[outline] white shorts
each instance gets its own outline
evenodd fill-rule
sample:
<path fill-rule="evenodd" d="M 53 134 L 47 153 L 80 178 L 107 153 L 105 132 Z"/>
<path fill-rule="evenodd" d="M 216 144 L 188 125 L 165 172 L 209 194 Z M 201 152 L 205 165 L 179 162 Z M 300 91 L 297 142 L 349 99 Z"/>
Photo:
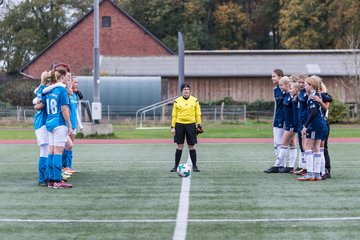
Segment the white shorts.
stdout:
<path fill-rule="evenodd" d="M 72 129 L 72 134 L 75 135 L 76 135 L 76 130 L 78 129 Z"/>
<path fill-rule="evenodd" d="M 42 127 L 36 130 L 35 129 L 35 133 L 37 140 L 38 147 L 39 146 L 44 145 L 49 143 L 49 139 L 48 132 L 45 125 L 42 126 Z"/>
<path fill-rule="evenodd" d="M 58 147 L 64 147 L 67 140 L 68 134 L 68 127 L 66 126 L 61 126 L 54 128 L 52 132 L 49 132 L 48 130 L 49 136 L 49 145 L 52 145 Z"/>
<path fill-rule="evenodd" d="M 274 127 L 273 128 L 274 144 L 281 145 L 282 143 L 283 136 L 284 134 L 284 130 L 285 132 L 284 128 L 280 128 Z"/>

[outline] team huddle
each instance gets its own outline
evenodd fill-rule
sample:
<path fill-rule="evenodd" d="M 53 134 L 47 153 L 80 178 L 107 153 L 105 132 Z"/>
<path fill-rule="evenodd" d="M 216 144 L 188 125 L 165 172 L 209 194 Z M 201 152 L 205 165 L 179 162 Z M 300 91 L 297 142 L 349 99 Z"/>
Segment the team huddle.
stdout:
<path fill-rule="evenodd" d="M 36 96 L 33 100 L 34 108 L 37 110 L 34 117 L 34 126 L 37 142 L 40 148 L 40 154 L 38 162 L 38 186 L 46 186 L 50 188 L 71 188 L 72 184 L 67 183 L 72 174 L 79 171 L 72 168 L 72 151 L 77 127 L 83 128 L 79 117 L 78 108 L 79 99 L 82 99 L 82 94 L 77 88 L 78 82 L 76 78 L 71 75 L 69 66 L 65 64 L 54 64 L 51 70 L 43 72 L 41 76 L 41 82 L 34 92 Z"/>
<path fill-rule="evenodd" d="M 274 141 L 274 150 L 276 158 L 274 166 L 264 171 L 266 173 L 292 173 L 301 176 L 296 179 L 302 181 L 315 181 L 324 180 L 331 177 L 330 171 L 331 169 L 329 155 L 327 149 L 327 142 L 329 135 L 330 128 L 328 120 L 328 111 L 329 103 L 332 102 L 332 98 L 327 92 L 327 88 L 319 76 L 307 76 L 303 74 L 287 77 L 281 69 L 275 69 L 272 74 L 272 80 L 275 85 L 274 92 L 275 106 L 273 127 Z M 297 134 L 300 151 L 299 156 L 298 165 L 295 169 L 295 164 L 297 156 L 296 136 Z M 289 161 L 287 166 L 286 156 L 289 148 Z"/>

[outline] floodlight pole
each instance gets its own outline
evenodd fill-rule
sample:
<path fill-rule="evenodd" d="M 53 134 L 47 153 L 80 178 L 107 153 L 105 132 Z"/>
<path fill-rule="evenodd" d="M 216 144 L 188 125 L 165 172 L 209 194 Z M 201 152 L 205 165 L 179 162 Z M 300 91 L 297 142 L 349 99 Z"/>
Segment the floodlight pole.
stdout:
<path fill-rule="evenodd" d="M 182 34 L 181 32 L 178 32 L 178 87 L 179 91 L 181 90 L 181 86 L 184 82 L 185 77 L 184 70 L 184 44 Z"/>
<path fill-rule="evenodd" d="M 101 120 L 101 112 L 100 91 L 100 74 L 99 70 L 100 66 L 100 59 L 99 38 L 99 0 L 94 0 L 94 53 L 93 58 L 94 56 L 93 62 L 94 66 L 93 67 L 94 70 L 93 75 L 94 78 L 93 83 L 93 95 L 92 112 L 92 116 L 95 123 L 99 123 L 99 120 Z"/>

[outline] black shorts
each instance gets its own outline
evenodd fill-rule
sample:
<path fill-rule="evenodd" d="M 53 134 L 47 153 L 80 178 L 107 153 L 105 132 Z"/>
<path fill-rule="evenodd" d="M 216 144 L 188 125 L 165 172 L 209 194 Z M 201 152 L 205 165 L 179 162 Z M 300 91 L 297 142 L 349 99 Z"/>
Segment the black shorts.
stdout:
<path fill-rule="evenodd" d="M 196 128 L 196 124 L 194 123 L 190 124 L 186 124 L 176 123 L 175 126 L 175 131 L 174 142 L 178 144 L 184 144 L 185 140 L 185 136 L 186 137 L 186 141 L 188 145 L 194 145 L 197 143 Z"/>

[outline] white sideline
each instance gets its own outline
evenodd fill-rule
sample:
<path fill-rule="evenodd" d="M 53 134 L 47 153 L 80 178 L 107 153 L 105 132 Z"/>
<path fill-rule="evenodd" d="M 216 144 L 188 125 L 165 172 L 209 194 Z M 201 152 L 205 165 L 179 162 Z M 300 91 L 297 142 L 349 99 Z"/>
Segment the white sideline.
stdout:
<path fill-rule="evenodd" d="M 179 201 L 179 205 L 177 214 L 176 223 L 175 230 L 174 228 L 173 240 L 184 240 L 186 239 L 187 229 L 188 216 L 189 204 L 190 186 L 191 180 L 191 176 L 188 178 L 184 178 L 182 179 L 182 183 Z M 187 164 L 191 163 L 191 159 L 189 154 L 187 161 Z"/>
<path fill-rule="evenodd" d="M 8 219 L 0 219 L 0 222 L 5 223 L 17 222 L 26 223 L 170 223 L 177 222 L 177 220 L 171 219 L 117 219 L 63 219 Z M 351 221 L 360 221 L 360 217 L 335 217 L 331 218 L 291 218 L 287 219 L 285 218 L 275 219 L 277 218 L 271 219 L 267 218 L 263 219 L 187 219 L 187 222 L 200 223 L 226 223 L 228 222 L 245 223 L 274 222 L 321 222 Z"/>

